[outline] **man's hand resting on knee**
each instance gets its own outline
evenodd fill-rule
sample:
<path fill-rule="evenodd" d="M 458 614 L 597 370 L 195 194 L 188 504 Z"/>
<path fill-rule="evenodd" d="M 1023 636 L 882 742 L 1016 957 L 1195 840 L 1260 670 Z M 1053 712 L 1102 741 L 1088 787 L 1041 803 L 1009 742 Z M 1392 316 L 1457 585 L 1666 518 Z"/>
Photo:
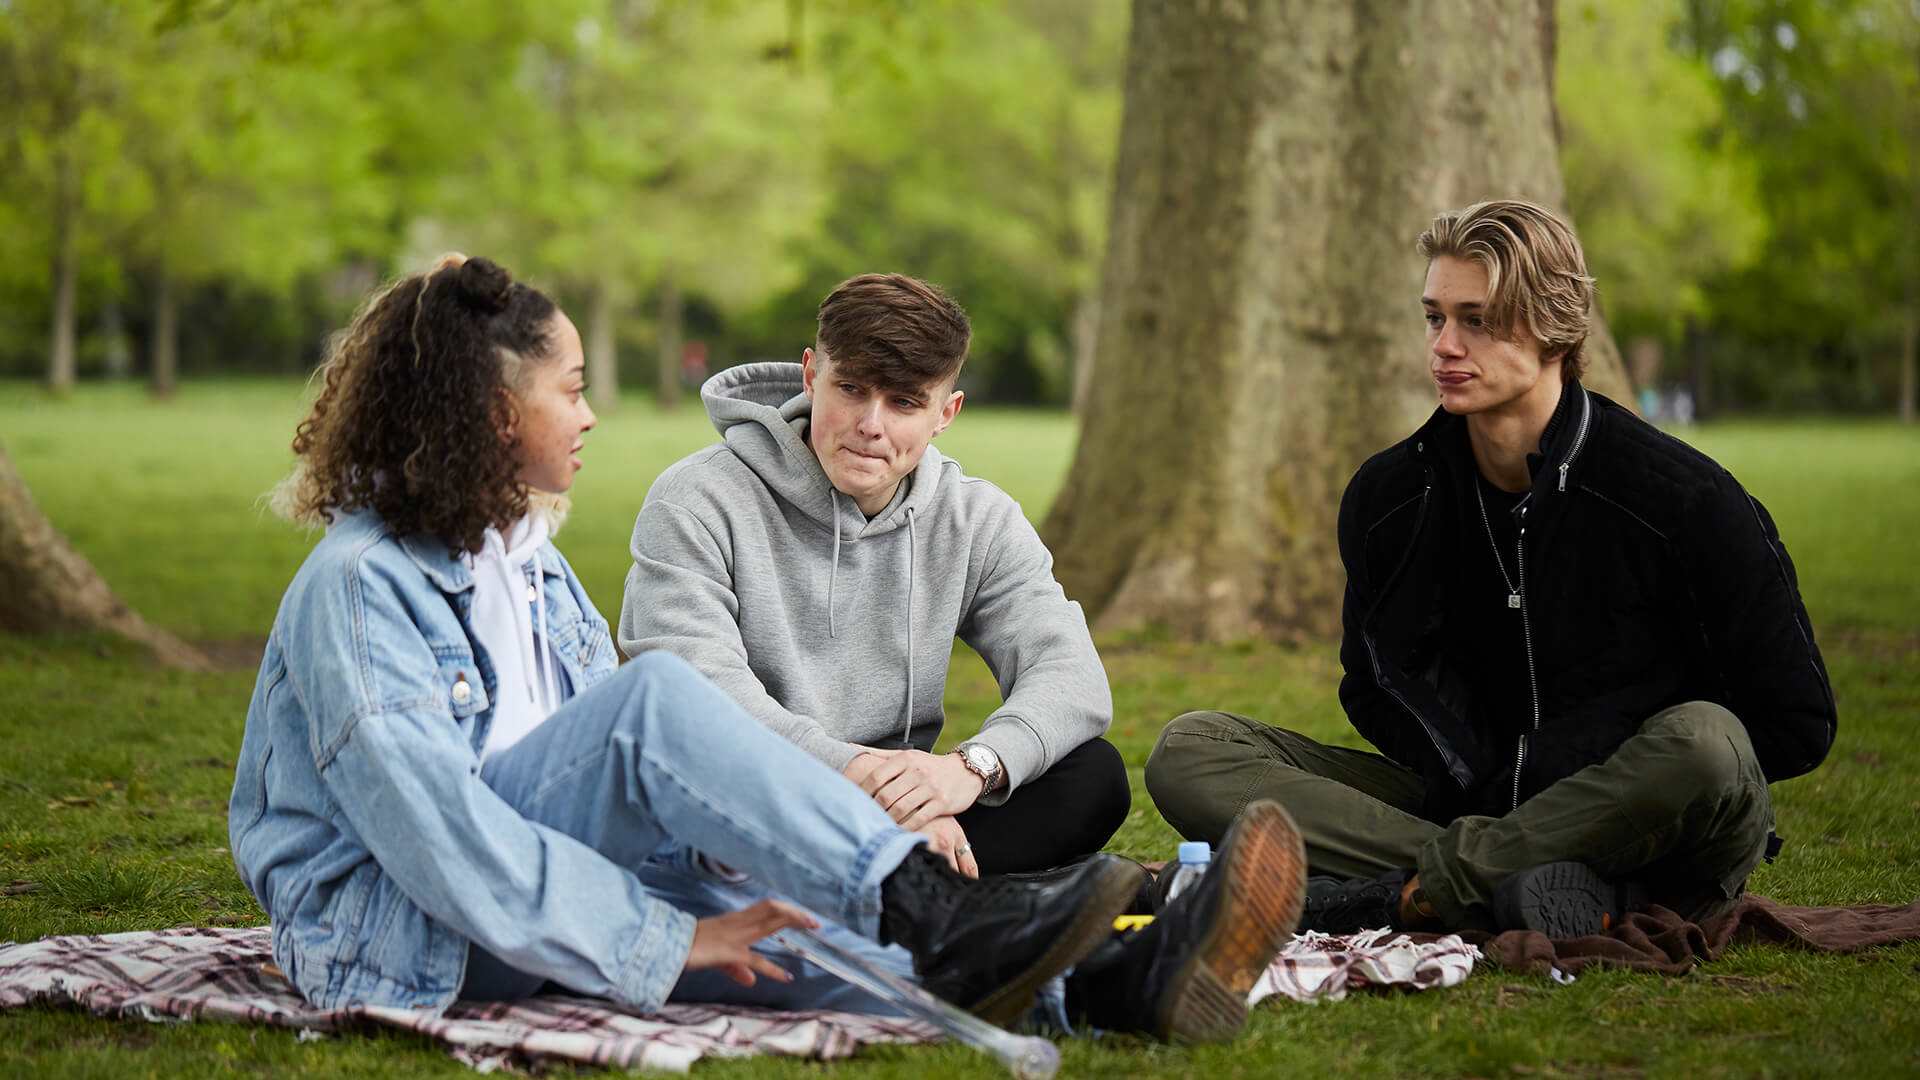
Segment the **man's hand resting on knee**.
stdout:
<path fill-rule="evenodd" d="M 697 920 L 690 950 L 684 965 L 686 971 L 717 969 L 741 985 L 752 986 L 761 975 L 782 983 L 791 982 L 793 975 L 766 956 L 752 951 L 751 945 L 781 930 L 789 928 L 817 929 L 820 925 L 817 919 L 795 905 L 775 899 L 763 899 L 741 910 Z"/>
<path fill-rule="evenodd" d="M 917 750 L 867 750 L 856 756 L 842 772 L 865 791 L 904 828 L 927 835 L 930 848 L 943 856 L 957 872 L 977 878 L 979 874 L 978 862 L 961 826 L 953 816 L 972 806 L 984 789 L 981 778 L 963 765 L 956 755 L 933 755 Z"/>
<path fill-rule="evenodd" d="M 941 817 L 950 817 L 969 809 L 983 792 L 984 784 L 980 776 L 967 768 L 956 754 L 936 755 L 915 749 L 887 750 L 869 749 L 856 756 L 842 772 L 861 787 L 901 826 L 911 831 L 924 831 L 929 822 Z"/>

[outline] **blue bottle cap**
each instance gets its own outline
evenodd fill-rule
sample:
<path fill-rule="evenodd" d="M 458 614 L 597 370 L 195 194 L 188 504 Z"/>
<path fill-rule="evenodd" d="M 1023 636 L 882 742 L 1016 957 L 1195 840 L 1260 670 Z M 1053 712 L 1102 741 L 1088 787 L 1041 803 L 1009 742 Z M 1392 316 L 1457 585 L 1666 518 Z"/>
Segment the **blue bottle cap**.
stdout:
<path fill-rule="evenodd" d="M 1185 864 L 1210 864 L 1211 851 L 1209 843 L 1205 841 L 1186 841 L 1179 844 L 1177 856 L 1179 862 Z"/>

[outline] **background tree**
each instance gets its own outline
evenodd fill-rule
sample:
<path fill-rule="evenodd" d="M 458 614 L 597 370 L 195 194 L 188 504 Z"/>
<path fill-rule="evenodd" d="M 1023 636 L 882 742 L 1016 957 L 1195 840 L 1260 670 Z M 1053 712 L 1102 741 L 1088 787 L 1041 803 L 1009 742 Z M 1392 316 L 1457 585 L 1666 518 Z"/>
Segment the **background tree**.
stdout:
<path fill-rule="evenodd" d="M 1767 241 L 1756 259 L 1710 283 L 1716 325 L 1704 345 L 1715 374 L 1717 396 L 1777 407 L 1914 410 L 1916 338 L 1920 338 L 1920 10 L 1909 0 L 1689 0 L 1686 44 L 1712 65 L 1731 127 L 1753 150 L 1761 204 L 1769 222 Z"/>
<path fill-rule="evenodd" d="M 1075 314 L 1088 308 L 1094 295 L 1119 113 L 1119 73 L 1125 27 L 1120 5 L 1027 2 L 901 7 L 881 5 L 813 18 L 808 71 L 825 71 L 832 102 L 810 142 L 829 179 L 826 211 L 815 232 L 801 240 L 802 278 L 758 314 L 754 346 L 773 356 L 797 355 L 793 328 L 810 326 L 820 297 L 852 273 L 876 269 L 910 273 L 941 283 L 969 310 L 974 327 L 972 358 L 962 379 L 976 400 L 1067 402 L 1075 356 L 1092 353 L 1073 333 Z"/>
<path fill-rule="evenodd" d="M 0 590 L 8 599 L 0 608 L 0 631 L 16 633 L 109 632 L 134 640 L 150 649 L 159 660 L 171 666 L 203 670 L 209 666 L 203 655 L 171 634 L 149 624 L 117 599 L 91 566 L 39 512 L 4 448 L 0 445 Z"/>
<path fill-rule="evenodd" d="M 310 43 L 282 42 L 272 21 L 273 9 L 230 11 L 219 18 L 152 5 L 128 10 L 147 19 L 124 43 L 128 61 L 139 73 L 116 105 L 126 134 L 119 185 L 120 259 L 144 278 L 151 306 L 149 380 L 155 396 L 170 396 L 178 379 L 180 299 L 194 286 L 215 283 L 273 294 L 288 293 L 302 275 L 336 265 L 348 251 L 376 241 L 375 227 L 387 208 L 369 172 L 375 149 L 363 102 Z"/>
<path fill-rule="evenodd" d="M 1089 393 L 1075 464 L 1044 528 L 1064 585 L 1106 628 L 1157 622 L 1186 637 L 1217 639 L 1333 631 L 1342 585 L 1333 525 L 1342 486 L 1364 456 L 1407 434 L 1430 407 L 1418 297 L 1424 271 L 1411 246 L 1434 212 L 1501 195 L 1564 205 L 1553 98 L 1553 5 L 1535 0 L 1478 0 L 1441 6 L 1400 5 L 1392 12 L 1265 2 L 1234 4 L 1136 2 L 1098 331 L 1101 371 Z M 1624 397 L 1618 358 L 1602 325 L 1590 343 L 1594 387 Z"/>
<path fill-rule="evenodd" d="M 46 298 L 49 319 L 44 358 L 47 385 L 59 394 L 71 389 L 77 373 L 77 325 L 82 264 L 95 254 L 105 207 L 113 201 L 113 189 L 101 182 L 103 170 L 117 158 L 123 133 L 111 109 L 126 91 L 127 63 L 122 50 L 133 34 L 128 24 L 138 16 L 102 0 L 21 0 L 0 12 L 0 167 L 0 225 L 10 239 L 9 259 L 0 260 L 0 274 L 13 278 L 13 285 Z"/>
<path fill-rule="evenodd" d="M 562 282 L 579 303 L 597 408 L 612 408 L 619 383 L 616 342 L 634 300 L 655 294 L 656 397 L 671 408 L 679 393 L 682 296 L 691 290 L 725 310 L 758 299 L 791 278 L 790 240 L 814 226 L 819 166 L 809 140 L 824 94 L 793 69 L 786 12 L 776 7 L 585 0 L 572 6 L 570 18 L 532 28 L 532 46 L 522 52 L 520 77 L 536 91 L 500 114 L 467 149 L 473 168 L 449 174 L 441 202 L 463 208 L 445 221 L 451 235 L 475 238 L 470 248 L 500 252 L 518 268 Z"/>
<path fill-rule="evenodd" d="M 1653 17 L 1639 0 L 1564 0 L 1559 7 L 1560 62 L 1556 72 L 1568 206 L 1578 221 L 1603 310 L 1614 333 L 1650 362 L 1635 379 L 1658 379 L 1660 357 L 1674 353 L 1713 315 L 1706 287 L 1716 278 L 1748 267 L 1765 241 L 1768 221 L 1757 200 L 1757 166 L 1750 147 L 1727 125 L 1720 89 L 1705 58 L 1671 44 L 1684 28 L 1685 10 L 1675 7 L 1665 19 Z"/>

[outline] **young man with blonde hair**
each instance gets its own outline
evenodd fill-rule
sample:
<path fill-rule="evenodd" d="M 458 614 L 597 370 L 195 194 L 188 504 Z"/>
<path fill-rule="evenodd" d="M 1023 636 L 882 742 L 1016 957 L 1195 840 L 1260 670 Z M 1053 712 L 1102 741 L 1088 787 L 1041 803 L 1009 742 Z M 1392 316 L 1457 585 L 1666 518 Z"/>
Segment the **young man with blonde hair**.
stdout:
<path fill-rule="evenodd" d="M 1147 768 L 1147 787 L 1167 819 L 1189 837 L 1217 837 L 1237 806 L 1258 798 L 1280 800 L 1301 824 L 1313 873 L 1302 928 L 1339 932 L 1374 926 L 1538 929 L 1558 937 L 1597 932 L 1645 900 L 1699 919 L 1731 903 L 1758 862 L 1776 848 L 1768 785 L 1812 770 L 1829 750 L 1837 723 L 1832 694 L 1786 550 L 1768 513 L 1718 464 L 1581 384 L 1594 287 L 1572 229 L 1546 208 L 1498 200 L 1439 215 L 1417 245 L 1428 266 L 1421 304 L 1439 409 L 1415 434 L 1366 461 L 1345 490 L 1337 530 L 1346 572 L 1341 700 L 1352 724 L 1380 753 L 1340 748 L 1230 713 L 1189 712 L 1164 730 Z"/>

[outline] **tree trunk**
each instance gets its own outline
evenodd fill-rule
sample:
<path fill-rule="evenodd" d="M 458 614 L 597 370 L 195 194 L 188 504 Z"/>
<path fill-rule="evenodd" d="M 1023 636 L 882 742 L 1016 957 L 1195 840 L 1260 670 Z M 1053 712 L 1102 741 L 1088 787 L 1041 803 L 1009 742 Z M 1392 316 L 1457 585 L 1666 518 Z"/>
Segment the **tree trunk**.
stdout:
<path fill-rule="evenodd" d="M 146 645 L 163 664 L 204 671 L 211 666 L 203 655 L 171 634 L 147 623 L 115 597 L 84 557 L 78 553 L 39 511 L 4 448 L 0 446 L 0 594 L 7 598 L 0 606 L 0 630 L 21 634 L 69 631 L 109 631 Z"/>
<path fill-rule="evenodd" d="M 153 351 L 149 387 L 152 396 L 159 399 L 170 398 L 177 389 L 178 375 L 178 306 L 172 276 L 163 264 L 156 275 L 154 305 Z"/>
<path fill-rule="evenodd" d="M 77 375 L 76 343 L 77 267 L 75 211 L 64 178 L 56 181 L 60 190 L 56 197 L 55 245 L 52 271 L 54 290 L 49 363 L 48 385 L 52 391 L 62 394 L 72 391 Z"/>
<path fill-rule="evenodd" d="M 662 410 L 670 410 L 677 407 L 680 396 L 680 373 L 683 333 L 683 299 L 675 281 L 670 276 L 663 279 L 660 288 L 657 333 L 658 354 L 657 361 L 657 403 Z"/>
<path fill-rule="evenodd" d="M 106 340 L 105 363 L 105 374 L 109 379 L 117 381 L 127 378 L 132 369 L 132 356 L 121 306 L 117 297 L 109 297 L 103 306 L 101 324 L 101 332 Z"/>
<path fill-rule="evenodd" d="M 1916 396 L 1920 389 L 1916 384 L 1920 381 L 1920 358 L 1915 354 L 1920 353 L 1920 302 L 1910 302 L 1902 341 L 1898 413 L 1901 423 L 1912 424 L 1916 422 Z"/>
<path fill-rule="evenodd" d="M 1071 411 L 1077 417 L 1084 416 L 1088 395 L 1092 385 L 1097 352 L 1097 337 L 1099 321 L 1099 295 L 1097 289 L 1089 289 L 1081 295 L 1074 305 L 1070 332 L 1072 359 Z"/>
<path fill-rule="evenodd" d="M 1550 78 L 1551 0 L 1508 0 L 1346 5 L 1259 1 L 1136 0 L 1098 324 L 1099 373 L 1090 386 L 1075 464 L 1044 528 L 1064 587 L 1107 629 L 1156 623 L 1187 639 L 1330 635 L 1338 625 L 1343 578 L 1334 535 L 1343 485 L 1364 457 L 1409 434 L 1433 407 L 1418 300 L 1425 270 L 1412 245 L 1436 212 L 1493 197 L 1519 197 L 1564 207 Z M 1595 327 L 1590 384 L 1626 400 L 1620 360 L 1603 327 Z"/>
<path fill-rule="evenodd" d="M 591 405 L 598 412 L 610 414 L 619 404 L 617 349 L 614 310 L 614 296 L 616 288 L 610 277 L 603 279 L 594 290 L 590 310 L 587 343 L 587 374 L 591 389 L 590 393 Z"/>

